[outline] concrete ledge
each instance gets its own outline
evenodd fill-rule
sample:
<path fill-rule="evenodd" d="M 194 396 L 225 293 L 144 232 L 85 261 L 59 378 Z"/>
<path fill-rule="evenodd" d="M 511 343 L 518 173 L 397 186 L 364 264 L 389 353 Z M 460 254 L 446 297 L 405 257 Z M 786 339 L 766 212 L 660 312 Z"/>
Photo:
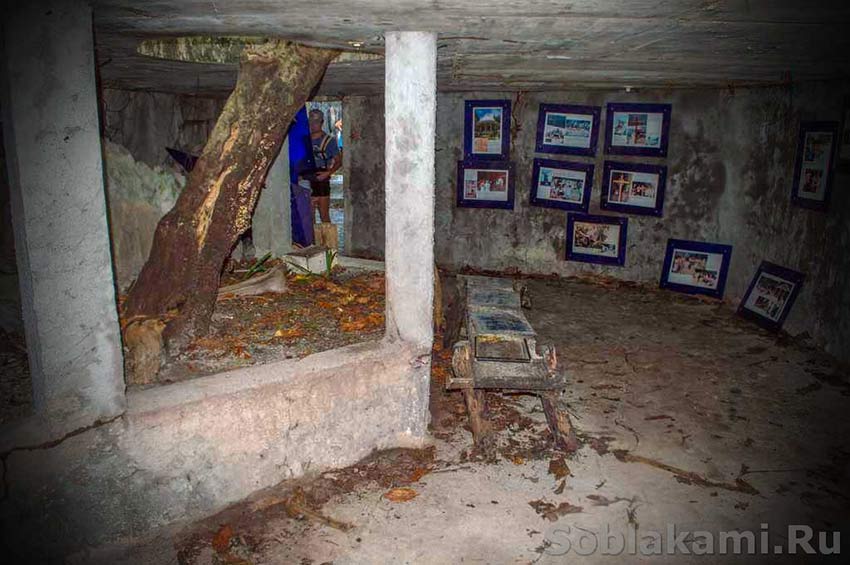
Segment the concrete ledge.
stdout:
<path fill-rule="evenodd" d="M 339 255 L 337 258 L 337 264 L 343 267 L 376 271 L 385 271 L 385 263 L 382 261 L 359 258 Z"/>
<path fill-rule="evenodd" d="M 406 343 L 382 341 L 358 344 L 293 361 L 284 361 L 220 374 L 128 394 L 128 410 L 121 419 L 70 438 L 51 448 L 11 452 L 5 461 L 8 496 L 0 506 L 7 546 L 33 548 L 56 555 L 88 545 L 98 545 L 120 537 L 143 535 L 156 528 L 209 515 L 255 491 L 307 473 L 351 464 L 375 449 L 422 444 L 426 437 L 430 352 Z"/>

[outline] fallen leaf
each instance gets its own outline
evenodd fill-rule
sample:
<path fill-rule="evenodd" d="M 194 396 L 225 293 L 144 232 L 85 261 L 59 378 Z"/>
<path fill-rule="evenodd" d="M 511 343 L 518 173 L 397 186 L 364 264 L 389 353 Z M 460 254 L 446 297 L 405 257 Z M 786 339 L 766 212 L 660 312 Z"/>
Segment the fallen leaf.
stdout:
<path fill-rule="evenodd" d="M 385 493 L 383 497 L 393 502 L 406 502 L 411 500 L 417 496 L 417 492 L 413 489 L 408 487 L 401 487 L 399 488 L 395 488 Z"/>
<path fill-rule="evenodd" d="M 530 501 L 529 504 L 540 515 L 544 518 L 552 522 L 557 521 L 560 516 L 573 513 L 579 513 L 583 511 L 582 507 L 573 505 L 567 502 L 563 502 L 557 505 L 543 500 Z"/>
<path fill-rule="evenodd" d="M 422 467 L 414 470 L 409 477 L 409 481 L 412 483 L 418 482 L 421 478 L 431 472 L 432 470 L 426 467 Z"/>
<path fill-rule="evenodd" d="M 522 465 L 526 462 L 525 461 L 521 456 L 516 455 L 511 458 L 512 462 L 516 465 Z"/>
<path fill-rule="evenodd" d="M 304 331 L 298 327 L 292 327 L 294 328 L 283 329 L 279 329 L 274 333 L 274 337 L 277 337 L 289 340 L 304 336 Z"/>
<path fill-rule="evenodd" d="M 234 356 L 239 357 L 245 359 L 251 359 L 251 354 L 246 351 L 242 345 L 237 345 L 233 347 L 232 352 Z"/>
<path fill-rule="evenodd" d="M 563 457 L 559 457 L 551 460 L 550 461 L 548 469 L 548 473 L 554 475 L 555 479 L 559 480 L 565 477 L 570 474 L 570 470 Z"/>
<path fill-rule="evenodd" d="M 226 524 L 221 526 L 217 533 L 213 536 L 212 545 L 217 553 L 222 554 L 229 552 L 230 542 L 233 535 L 232 527 Z"/>

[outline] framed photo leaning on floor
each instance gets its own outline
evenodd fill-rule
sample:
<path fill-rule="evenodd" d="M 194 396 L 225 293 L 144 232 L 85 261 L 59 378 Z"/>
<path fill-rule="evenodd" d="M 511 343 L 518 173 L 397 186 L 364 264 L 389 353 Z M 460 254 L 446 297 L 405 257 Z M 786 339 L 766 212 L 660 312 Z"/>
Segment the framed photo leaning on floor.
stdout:
<path fill-rule="evenodd" d="M 738 309 L 740 315 L 772 331 L 777 331 L 781 328 L 797 297 L 805 277 L 802 273 L 783 267 L 767 261 L 763 261 L 760 266 L 741 302 Z"/>

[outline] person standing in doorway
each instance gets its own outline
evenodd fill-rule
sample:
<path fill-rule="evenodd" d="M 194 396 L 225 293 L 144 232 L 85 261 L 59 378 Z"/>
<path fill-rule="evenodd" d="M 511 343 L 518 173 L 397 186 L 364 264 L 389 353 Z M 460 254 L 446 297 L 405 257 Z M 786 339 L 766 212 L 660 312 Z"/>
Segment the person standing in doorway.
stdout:
<path fill-rule="evenodd" d="M 323 130 L 324 120 L 324 113 L 318 109 L 314 109 L 309 112 L 308 120 L 310 131 L 314 160 L 316 169 L 311 182 L 311 199 L 315 216 L 315 210 L 318 209 L 320 218 L 322 223 L 330 223 L 330 177 L 341 167 L 341 157 L 339 148 L 335 137 L 328 134 Z"/>

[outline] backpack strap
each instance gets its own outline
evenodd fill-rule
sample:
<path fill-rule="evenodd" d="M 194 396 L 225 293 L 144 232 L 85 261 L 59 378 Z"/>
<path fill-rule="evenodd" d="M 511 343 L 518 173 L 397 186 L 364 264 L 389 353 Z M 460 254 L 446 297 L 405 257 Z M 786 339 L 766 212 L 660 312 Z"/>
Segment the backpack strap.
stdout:
<path fill-rule="evenodd" d="M 322 159 L 327 164 L 327 159 L 326 150 L 331 140 L 330 136 L 325 133 L 322 142 L 319 149 Z"/>

